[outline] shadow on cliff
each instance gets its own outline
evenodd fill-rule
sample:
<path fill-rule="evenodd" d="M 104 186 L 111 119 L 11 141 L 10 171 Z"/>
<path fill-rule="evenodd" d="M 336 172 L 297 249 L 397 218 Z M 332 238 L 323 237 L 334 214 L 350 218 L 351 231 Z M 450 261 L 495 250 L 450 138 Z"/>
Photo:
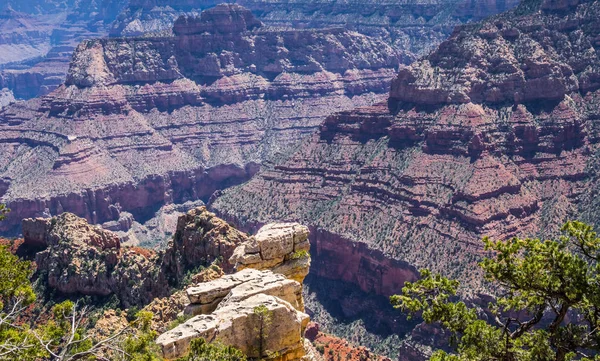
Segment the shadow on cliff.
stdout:
<path fill-rule="evenodd" d="M 408 320 L 405 314 L 393 308 L 387 297 L 366 293 L 351 283 L 338 280 L 333 280 L 309 274 L 305 281 L 305 293 L 307 312 L 316 322 L 323 321 L 319 316 L 324 311 L 336 320 L 333 325 L 323 324 L 324 328 L 339 336 L 350 337 L 357 336 L 352 326 L 353 333 L 348 335 L 341 335 L 339 325 L 348 326 L 359 321 L 368 333 L 384 338 L 395 335 L 402 339 L 419 323 L 414 320 Z"/>

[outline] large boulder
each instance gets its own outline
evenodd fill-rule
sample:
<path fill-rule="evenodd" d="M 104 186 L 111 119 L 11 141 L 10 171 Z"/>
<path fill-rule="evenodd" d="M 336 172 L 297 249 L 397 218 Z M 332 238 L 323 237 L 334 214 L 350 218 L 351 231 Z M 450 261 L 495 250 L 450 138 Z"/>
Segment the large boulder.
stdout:
<path fill-rule="evenodd" d="M 250 358 L 288 361 L 299 360 L 305 355 L 303 334 L 309 321 L 309 316 L 299 311 L 287 302 L 277 297 L 263 294 L 259 294 L 241 301 L 230 304 L 218 309 L 210 315 L 202 315 L 194 317 L 183 324 L 159 336 L 156 342 L 160 347 L 166 359 L 173 359 L 183 356 L 189 351 L 190 343 L 193 339 L 203 338 L 209 342 L 218 341 L 224 344 L 233 346 L 239 349 Z M 259 307 L 266 310 L 270 322 L 261 322 Z M 262 323 L 264 327 L 262 334 L 259 330 Z M 260 355 L 259 350 L 264 351 Z"/>
<path fill-rule="evenodd" d="M 257 294 L 265 294 L 278 297 L 288 302 L 300 311 L 304 312 L 304 306 L 302 296 L 302 288 L 301 284 L 280 274 L 276 274 L 267 270 L 263 271 L 252 269 L 246 269 L 234 274 L 225 276 L 210 282 L 201 283 L 195 286 L 189 287 L 186 292 L 189 298 L 190 304 L 186 309 L 186 313 L 195 315 L 211 313 L 216 309 L 242 301 Z"/>
<path fill-rule="evenodd" d="M 295 223 L 274 223 L 263 226 L 253 238 L 252 237 L 237 247 L 229 261 L 238 271 L 247 268 L 252 268 L 261 270 L 265 269 L 269 269 L 276 273 L 282 274 L 301 283 L 308 273 L 310 265 L 310 257 L 308 252 L 310 248 L 308 237 L 310 233 L 308 227 Z"/>

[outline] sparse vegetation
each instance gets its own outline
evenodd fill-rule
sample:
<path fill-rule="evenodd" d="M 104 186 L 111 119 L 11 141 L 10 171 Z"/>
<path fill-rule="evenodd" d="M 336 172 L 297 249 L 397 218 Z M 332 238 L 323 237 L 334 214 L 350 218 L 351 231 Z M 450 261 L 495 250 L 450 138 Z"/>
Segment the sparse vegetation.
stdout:
<path fill-rule="evenodd" d="M 211 343 L 207 343 L 203 338 L 191 341 L 190 351 L 188 355 L 177 360 L 178 361 L 246 361 L 247 359 L 245 355 L 239 350 L 230 346 L 225 346 L 217 342 Z"/>
<path fill-rule="evenodd" d="M 507 241 L 494 241 L 484 238 L 485 248 L 491 255 L 479 264 L 484 271 L 486 279 L 497 292 L 497 299 L 489 304 L 488 310 L 484 311 L 456 299 L 459 282 L 425 270 L 421 272 L 422 277 L 419 281 L 405 284 L 402 295 L 391 296 L 391 301 L 396 307 L 415 315 L 419 314 L 427 323 L 438 323 L 453 334 L 454 352 L 438 350 L 432 355 L 431 360 L 440 361 L 534 361 L 600 360 L 600 336 L 597 332 L 600 324 L 600 239 L 590 226 L 580 222 L 568 222 L 562 227 L 563 235 L 553 240 L 527 239 L 514 238 Z"/>
<path fill-rule="evenodd" d="M 272 317 L 271 313 L 265 305 L 261 305 L 254 308 L 253 311 L 258 319 L 256 323 L 255 331 L 257 346 L 258 355 L 262 358 L 268 354 L 268 350 L 266 348 L 266 344 L 270 327 L 272 322 Z"/>
<path fill-rule="evenodd" d="M 310 257 L 310 253 L 306 250 L 300 250 L 291 254 L 289 257 L 290 260 L 294 260 L 308 258 Z"/>

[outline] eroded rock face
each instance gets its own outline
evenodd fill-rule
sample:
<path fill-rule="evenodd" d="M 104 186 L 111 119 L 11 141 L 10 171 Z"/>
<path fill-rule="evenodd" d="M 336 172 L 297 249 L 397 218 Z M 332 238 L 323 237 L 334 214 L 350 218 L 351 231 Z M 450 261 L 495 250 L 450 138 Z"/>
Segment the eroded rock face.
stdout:
<path fill-rule="evenodd" d="M 289 278 L 302 283 L 309 271 L 310 265 L 310 256 L 308 252 L 310 248 L 310 244 L 308 237 L 310 232 L 308 228 L 297 223 L 271 223 L 260 228 L 256 235 L 246 241 L 236 248 L 229 262 L 234 265 L 237 270 L 241 270 L 249 268 L 258 269 L 271 269 L 273 272 L 282 274 Z"/>
<path fill-rule="evenodd" d="M 347 27 L 347 29 L 383 39 L 403 52 L 403 57 L 407 62 L 426 53 L 446 38 L 456 25 L 472 20 L 479 20 L 493 14 L 507 10 L 516 5 L 519 1 L 491 1 L 475 2 L 470 0 L 460 1 L 433 1 L 423 2 L 390 0 L 382 1 L 336 1 L 338 0 L 300 2 L 287 0 L 280 1 L 262 0 L 238 0 L 237 3 L 248 8 L 258 15 L 259 19 L 267 25 L 278 27 L 315 28 Z M 215 5 L 220 1 L 209 0 L 195 1 L 188 0 L 148 1 L 133 0 L 113 24 L 112 35 L 119 36 L 139 35 L 145 32 L 169 28 L 180 14 L 197 12 Z"/>
<path fill-rule="evenodd" d="M 252 224 L 278 220 L 299 221 L 346 240 L 363 243 L 409 265 L 405 277 L 410 280 L 410 267 L 426 267 L 460 279 L 473 290 L 483 290 L 475 262 L 482 253 L 481 236 L 505 239 L 513 236 L 552 235 L 565 220 L 573 217 L 595 220 L 599 208 L 596 201 L 598 134 L 596 123 L 600 101 L 597 79 L 600 2 L 582 1 L 565 7 L 560 12 L 549 10 L 552 6 L 526 1 L 515 10 L 475 25 L 460 28 L 432 54 L 402 70 L 393 84 L 388 103 L 340 113 L 327 118 L 317 134 L 244 185 L 224 192 L 212 205 L 220 215 Z M 335 270 L 337 278 L 347 278 L 343 260 L 358 254 L 349 247 L 327 247 L 329 257 L 338 256 L 337 267 L 323 268 L 322 273 Z M 384 294 L 395 290 L 389 281 L 376 277 L 364 285 Z M 312 239 L 315 260 L 320 254 L 321 233 Z M 372 273 L 364 266 L 364 273 L 378 274 L 377 269 L 388 262 L 376 262 Z M 319 274 L 320 264 L 313 268 Z"/>
<path fill-rule="evenodd" d="M 179 280 L 184 277 L 184 271 L 202 265 L 207 266 L 220 259 L 219 264 L 227 271 L 232 269 L 227 261 L 232 255 L 237 246 L 250 239 L 247 235 L 239 231 L 223 220 L 217 217 L 203 206 L 191 210 L 178 218 L 177 225 L 173 240 L 169 242 L 164 260 L 165 267 L 169 268 L 172 275 L 176 275 Z"/>
<path fill-rule="evenodd" d="M 137 219 L 165 204 L 207 199 L 217 190 L 246 181 L 255 174 L 262 162 L 313 131 L 332 109 L 348 109 L 382 100 L 399 62 L 397 52 L 382 41 L 345 30 L 282 30 L 261 28 L 248 11 L 235 6 L 224 6 L 196 19 L 181 20 L 179 35 L 128 39 L 85 40 L 76 50 L 65 84 L 46 97 L 8 106 L 0 112 L 0 139 L 5 147 L 5 158 L 0 163 L 0 177 L 7 188 L 0 197 L 13 211 L 0 226 L 3 231 L 20 224 L 20 219 L 69 211 L 97 224 L 117 220 L 121 211 L 132 213 Z M 236 22 L 238 32 L 220 32 L 212 25 L 223 21 L 224 26 Z"/>
<path fill-rule="evenodd" d="M 100 295 L 104 296 L 115 294 L 125 307 L 146 305 L 158 297 L 167 297 L 172 287 L 178 287 L 187 273 L 202 266 L 206 267 L 218 259 L 227 260 L 233 252 L 234 248 L 248 237 L 212 214 L 203 207 L 198 207 L 180 217 L 176 234 L 173 240 L 164 251 L 158 252 L 138 247 L 122 246 L 120 238 L 115 233 L 90 224 L 84 219 L 67 212 L 52 218 L 23 219 L 24 246 L 32 250 L 42 250 L 36 254 L 37 268 L 40 276 L 48 278 L 48 286 L 66 294 Z M 172 310 L 165 306 L 163 302 L 157 302 L 155 309 L 168 315 L 158 316 L 157 323 L 166 323 L 167 316 L 181 312 L 187 303 L 179 306 L 179 300 L 175 299 Z M 215 263 L 192 279 L 206 280 L 221 276 L 222 270 Z"/>
<path fill-rule="evenodd" d="M 185 292 L 189 301 L 184 310 L 184 314 L 196 316 L 176 328 L 161 335 L 156 342 L 161 346 L 165 358 L 171 359 L 183 356 L 188 352 L 191 340 L 202 337 L 209 342 L 217 341 L 239 348 L 250 358 L 266 359 L 275 361 L 300 360 L 306 355 L 304 332 L 309 319 L 304 312 L 304 304 L 301 281 L 296 281 L 276 272 L 286 260 L 285 255 L 294 254 L 294 245 L 307 245 L 297 247 L 307 252 L 308 242 L 308 229 L 298 224 L 274 224 L 263 227 L 256 236 L 238 246 L 241 252 L 233 251 L 242 259 L 248 249 L 249 242 L 253 242 L 259 251 L 268 257 L 262 264 L 264 270 L 246 268 L 207 282 L 197 283 L 187 288 Z M 310 263 L 310 256 L 306 253 L 306 274 Z M 268 260 L 280 257 L 279 263 L 273 263 Z M 310 346 L 307 353 L 311 355 Z M 290 276 L 298 276 L 295 272 Z M 176 300 L 182 299 L 178 295 Z"/>
<path fill-rule="evenodd" d="M 43 273 L 43 277 L 47 277 L 48 286 L 64 294 L 97 295 L 104 296 L 115 294 L 125 307 L 148 303 L 155 297 L 168 294 L 168 286 L 160 270 L 160 256 L 152 251 L 126 247 L 121 248 L 119 238 L 113 233 L 96 226 L 89 225 L 86 220 L 69 213 L 64 213 L 57 217 L 49 219 L 28 219 L 24 221 L 24 245 L 38 247 L 42 246 L 46 248 L 37 253 L 35 258 L 38 272 Z"/>
<path fill-rule="evenodd" d="M 304 331 L 309 321 L 309 316 L 297 310 L 287 302 L 279 298 L 263 294 L 259 294 L 239 302 L 225 306 L 208 315 L 200 315 L 193 318 L 181 325 L 159 336 L 156 342 L 161 348 L 165 358 L 172 359 L 183 356 L 188 352 L 191 340 L 198 338 L 203 338 L 209 342 L 219 341 L 227 345 L 231 345 L 239 349 L 250 358 L 269 358 L 268 352 L 279 355 L 275 360 L 300 360 L 305 353 L 303 346 L 303 337 Z M 271 323 L 265 329 L 261 347 L 261 339 L 255 329 L 260 323 L 259 316 L 254 309 L 261 306 L 265 307 L 271 318 Z M 261 356 L 258 351 L 262 349 L 264 351 Z"/>
<path fill-rule="evenodd" d="M 174 23 L 173 32 L 177 35 L 182 35 L 201 34 L 205 32 L 223 34 L 239 33 L 255 29 L 261 27 L 262 23 L 254 17 L 250 10 L 236 4 L 220 4 L 201 13 L 200 17 L 190 17 L 182 16 Z"/>

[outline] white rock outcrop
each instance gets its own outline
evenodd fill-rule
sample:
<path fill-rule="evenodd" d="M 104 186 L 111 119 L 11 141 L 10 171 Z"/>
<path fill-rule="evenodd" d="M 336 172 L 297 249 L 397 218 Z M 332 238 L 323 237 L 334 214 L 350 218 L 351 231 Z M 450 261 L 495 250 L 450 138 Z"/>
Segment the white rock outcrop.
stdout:
<path fill-rule="evenodd" d="M 196 316 L 179 326 L 159 336 L 156 342 L 161 347 L 163 355 L 166 359 L 175 359 L 184 355 L 189 351 L 191 340 L 198 338 L 203 338 L 209 342 L 218 341 L 224 344 L 233 346 L 239 349 L 250 358 L 261 359 L 265 358 L 273 361 L 294 360 L 299 360 L 305 355 L 303 334 L 309 321 L 309 316 L 295 308 L 289 303 L 277 297 L 263 294 L 258 294 L 238 302 L 231 303 L 219 308 L 209 315 L 202 315 Z M 261 306 L 265 306 L 269 319 L 261 335 L 260 328 L 261 321 L 256 309 Z M 263 351 L 261 356 L 259 350 Z"/>
<path fill-rule="evenodd" d="M 271 361 L 298 361 L 307 359 L 304 344 L 304 332 L 310 318 L 305 314 L 302 296 L 302 282 L 308 273 L 310 265 L 308 228 L 296 223 L 276 223 L 263 226 L 257 234 L 238 245 L 229 260 L 238 272 L 214 280 L 193 285 L 185 291 L 190 303 L 185 308 L 184 314 L 195 316 L 174 329 L 162 334 L 157 341 L 166 359 L 174 359 L 185 355 L 189 350 L 191 340 L 202 337 L 208 342 L 218 341 L 241 350 L 251 359 L 263 359 Z M 265 308 L 269 319 L 268 324 L 261 323 L 261 317 L 257 311 L 257 307 Z"/>
<path fill-rule="evenodd" d="M 248 268 L 261 269 L 269 269 L 276 273 L 282 274 L 301 283 L 308 273 L 310 266 L 310 258 L 308 252 L 310 248 L 308 237 L 310 233 L 308 227 L 295 223 L 271 223 L 260 228 L 256 235 L 238 246 L 229 261 L 238 271 Z"/>
<path fill-rule="evenodd" d="M 242 301 L 257 294 L 264 294 L 278 297 L 286 301 L 298 310 L 304 312 L 304 306 L 302 296 L 302 288 L 301 284 L 280 274 L 276 274 L 268 270 L 245 269 L 232 275 L 227 275 L 215 280 L 203 283 L 190 287 L 186 291 L 191 304 L 186 307 L 186 313 L 192 315 L 207 314 L 212 312 L 218 308 L 231 304 Z"/>

